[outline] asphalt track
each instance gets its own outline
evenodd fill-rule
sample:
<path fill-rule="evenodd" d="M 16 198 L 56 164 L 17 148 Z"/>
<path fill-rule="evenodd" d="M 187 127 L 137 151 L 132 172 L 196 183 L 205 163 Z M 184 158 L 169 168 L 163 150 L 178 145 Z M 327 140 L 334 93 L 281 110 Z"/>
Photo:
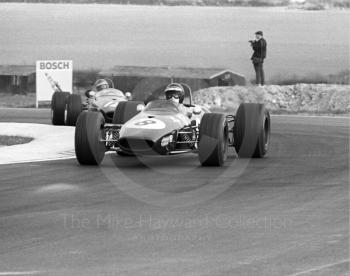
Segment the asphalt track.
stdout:
<path fill-rule="evenodd" d="M 266 159 L 248 161 L 236 158 L 233 149 L 225 168 L 201 168 L 195 155 L 165 158 L 148 158 L 140 160 L 132 157 L 119 157 L 113 154 L 108 155 L 100 168 L 79 166 L 74 159 L 23 164 L 0 165 L 0 275 L 269 275 L 349 275 L 349 118 L 298 117 L 274 116 L 272 120 L 272 136 L 270 154 Z M 2 110 L 0 114 L 1 121 L 48 123 L 49 110 Z"/>

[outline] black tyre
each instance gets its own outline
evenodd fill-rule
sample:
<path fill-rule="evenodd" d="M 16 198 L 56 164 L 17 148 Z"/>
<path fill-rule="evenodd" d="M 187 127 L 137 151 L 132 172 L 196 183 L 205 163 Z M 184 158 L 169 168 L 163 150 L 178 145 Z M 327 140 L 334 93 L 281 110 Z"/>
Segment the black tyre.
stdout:
<path fill-rule="evenodd" d="M 64 125 L 65 123 L 66 102 L 67 97 L 69 96 L 69 92 L 55 92 L 52 97 L 51 106 L 51 116 L 52 124 L 55 125 Z"/>
<path fill-rule="evenodd" d="M 136 115 L 136 114 L 140 112 L 136 109 L 138 105 L 143 105 L 143 102 L 139 101 L 125 101 L 123 102 L 119 102 L 114 113 L 113 119 L 112 122 L 114 124 L 123 124 Z"/>
<path fill-rule="evenodd" d="M 75 126 L 80 113 L 81 113 L 82 109 L 82 103 L 81 96 L 77 94 L 72 94 L 68 96 L 67 101 L 67 112 L 66 125 L 73 126 Z"/>
<path fill-rule="evenodd" d="M 75 135 L 75 151 L 78 162 L 83 165 L 99 165 L 102 161 L 104 157 L 106 149 L 104 142 L 101 142 L 103 130 L 103 126 L 105 122 L 103 115 L 99 112 L 90 112 L 82 112 L 79 116 L 76 124 Z"/>
<path fill-rule="evenodd" d="M 223 166 L 226 159 L 227 159 L 228 139 L 228 125 L 225 114 L 209 113 L 205 113 L 201 121 L 199 131 L 199 135 L 198 150 L 200 163 L 204 166 Z"/>
<path fill-rule="evenodd" d="M 124 151 L 118 150 L 117 153 L 119 156 L 126 157 L 133 157 L 136 156 L 132 153 L 128 153 Z"/>
<path fill-rule="evenodd" d="M 263 104 L 244 103 L 239 106 L 236 114 L 234 130 L 234 143 L 236 151 L 239 157 L 248 158 L 261 158 L 265 156 L 268 150 L 270 138 L 270 127 L 271 129 L 270 115 L 268 111 Z"/>

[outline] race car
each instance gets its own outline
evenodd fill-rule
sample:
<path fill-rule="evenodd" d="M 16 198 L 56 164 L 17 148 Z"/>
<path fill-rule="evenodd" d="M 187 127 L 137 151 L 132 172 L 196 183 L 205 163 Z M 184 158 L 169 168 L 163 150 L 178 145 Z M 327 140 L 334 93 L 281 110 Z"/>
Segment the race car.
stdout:
<path fill-rule="evenodd" d="M 75 131 L 75 151 L 78 162 L 83 165 L 100 165 L 103 160 L 106 151 L 116 151 L 120 156 L 131 155 L 168 155 L 190 153 L 197 153 L 202 166 L 223 166 L 226 159 L 229 147 L 234 147 L 239 157 L 248 158 L 253 157 L 260 158 L 265 156 L 268 150 L 270 138 L 270 114 L 263 104 L 244 103 L 239 106 L 235 116 L 217 113 L 212 113 L 206 108 L 193 104 L 191 91 L 188 86 L 181 84 L 185 89 L 185 98 L 182 104 L 191 111 L 191 114 L 184 114 L 178 106 L 167 100 L 153 97 L 145 102 L 122 102 L 117 105 L 112 122 L 107 123 L 101 113 L 93 112 L 82 112 L 78 119 Z"/>
<path fill-rule="evenodd" d="M 75 126 L 79 115 L 83 111 L 87 110 L 100 112 L 103 116 L 106 122 L 112 122 L 112 120 L 115 109 L 119 102 L 126 101 L 131 97 L 130 93 L 128 92 L 124 94 L 121 90 L 115 89 L 112 81 L 108 79 L 98 79 L 94 85 L 93 90 L 88 90 L 85 92 L 86 100 L 84 103 L 80 94 L 72 94 L 65 92 L 57 91 L 53 94 L 51 104 L 51 117 L 53 125 L 66 125 Z"/>

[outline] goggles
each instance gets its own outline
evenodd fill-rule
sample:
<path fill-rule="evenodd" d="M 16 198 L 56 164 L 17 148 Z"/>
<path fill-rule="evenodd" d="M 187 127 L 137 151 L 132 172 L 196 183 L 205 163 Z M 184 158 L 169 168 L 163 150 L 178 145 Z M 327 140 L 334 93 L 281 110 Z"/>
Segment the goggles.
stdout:
<path fill-rule="evenodd" d="M 101 84 L 97 86 L 96 85 L 96 89 L 99 91 L 105 89 L 109 88 L 108 87 L 108 85 L 106 84 Z"/>
<path fill-rule="evenodd" d="M 175 91 L 173 92 L 167 92 L 166 95 L 166 99 L 168 100 L 172 98 L 179 99 L 180 97 L 179 93 Z"/>

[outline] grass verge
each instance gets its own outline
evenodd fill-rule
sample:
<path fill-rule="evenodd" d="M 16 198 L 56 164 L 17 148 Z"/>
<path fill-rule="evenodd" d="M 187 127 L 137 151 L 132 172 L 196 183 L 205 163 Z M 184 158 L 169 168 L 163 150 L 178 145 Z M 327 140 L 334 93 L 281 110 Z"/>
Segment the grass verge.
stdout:
<path fill-rule="evenodd" d="M 21 108 L 30 108 L 35 107 L 36 98 L 35 93 L 30 93 L 26 95 L 21 95 L 17 94 L 15 95 L 3 93 L 0 93 L 0 107 L 4 107 Z"/>
<path fill-rule="evenodd" d="M 0 135 L 0 146 L 9 146 L 21 144 L 25 144 L 30 142 L 34 139 L 33 138 L 27 137 L 16 136 L 12 136 Z"/>

